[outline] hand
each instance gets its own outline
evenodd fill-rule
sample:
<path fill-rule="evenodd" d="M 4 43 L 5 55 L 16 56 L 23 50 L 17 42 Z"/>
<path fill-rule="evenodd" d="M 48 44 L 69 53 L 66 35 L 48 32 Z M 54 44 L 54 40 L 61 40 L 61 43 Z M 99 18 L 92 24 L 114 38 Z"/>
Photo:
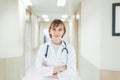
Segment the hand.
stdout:
<path fill-rule="evenodd" d="M 55 73 L 61 72 L 67 69 L 67 67 L 65 66 L 57 66 L 59 67 L 54 67 L 54 73 Z"/>
<path fill-rule="evenodd" d="M 67 69 L 67 67 L 65 66 L 63 66 L 62 65 L 61 69 L 60 73 L 61 72 Z"/>
<path fill-rule="evenodd" d="M 51 76 L 48 77 L 52 78 L 58 78 L 57 73 L 56 73 Z"/>
<path fill-rule="evenodd" d="M 47 66 L 43 63 L 42 62 L 42 67 L 46 67 Z"/>

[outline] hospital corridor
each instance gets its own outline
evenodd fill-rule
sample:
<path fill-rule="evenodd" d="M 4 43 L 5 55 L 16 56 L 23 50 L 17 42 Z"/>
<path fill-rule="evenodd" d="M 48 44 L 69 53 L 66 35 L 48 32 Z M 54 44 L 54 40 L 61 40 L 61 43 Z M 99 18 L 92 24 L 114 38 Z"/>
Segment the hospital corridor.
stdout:
<path fill-rule="evenodd" d="M 36 56 L 41 45 L 51 40 L 49 33 L 49 29 L 50 25 L 53 20 L 58 19 L 64 22 L 66 28 L 66 32 L 62 39 L 64 41 L 70 44 L 74 47 L 75 51 L 76 59 L 76 67 L 77 71 L 75 77 L 74 75 L 74 79 L 68 79 L 71 80 L 120 80 L 120 18 L 120 0 L 0 0 L 0 80 L 43 80 L 41 76 L 35 67 Z M 61 79 L 53 79 L 56 80 L 64 80 L 60 78 Z M 117 26 L 117 28 L 113 27 Z M 113 31 L 116 30 L 115 32 Z"/>

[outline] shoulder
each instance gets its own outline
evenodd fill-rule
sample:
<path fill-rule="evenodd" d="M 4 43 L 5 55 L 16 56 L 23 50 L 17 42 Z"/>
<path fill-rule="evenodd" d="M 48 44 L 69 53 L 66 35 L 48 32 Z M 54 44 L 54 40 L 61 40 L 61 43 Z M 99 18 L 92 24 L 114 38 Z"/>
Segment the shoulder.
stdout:
<path fill-rule="evenodd" d="M 47 45 L 49 45 L 49 43 L 43 43 L 42 45 L 40 45 L 39 49 L 38 49 L 38 54 L 42 55 L 42 54 L 45 54 L 46 51 L 47 50 Z M 41 53 L 43 53 L 41 54 Z"/>
<path fill-rule="evenodd" d="M 73 46 L 74 45 L 72 45 L 68 43 L 66 43 L 68 50 L 71 52 L 75 50 Z"/>
<path fill-rule="evenodd" d="M 46 46 L 51 44 L 49 42 L 45 42 L 47 43 L 42 43 L 44 44 L 40 45 L 39 50 L 45 50 L 45 49 L 48 47 Z"/>
<path fill-rule="evenodd" d="M 48 45 L 50 45 L 50 43 L 48 42 L 44 43 L 39 47 L 43 48 L 47 46 Z"/>
<path fill-rule="evenodd" d="M 71 44 L 67 44 L 67 48 L 69 53 L 68 52 L 69 56 L 70 58 L 72 55 L 72 57 L 76 56 L 76 53 L 75 49 Z"/>
<path fill-rule="evenodd" d="M 74 48 L 73 45 L 69 44 L 69 43 L 64 41 L 67 47 L 70 48 Z"/>

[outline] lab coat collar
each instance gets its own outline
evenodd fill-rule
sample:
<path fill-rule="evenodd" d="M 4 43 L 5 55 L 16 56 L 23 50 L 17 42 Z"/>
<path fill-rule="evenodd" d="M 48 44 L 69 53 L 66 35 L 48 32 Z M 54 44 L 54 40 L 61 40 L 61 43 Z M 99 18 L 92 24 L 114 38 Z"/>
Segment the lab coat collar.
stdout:
<path fill-rule="evenodd" d="M 62 40 L 62 46 L 65 47 L 66 47 L 67 43 L 66 42 Z M 53 43 L 51 39 L 49 43 L 50 43 L 51 46 Z M 65 42 L 65 43 L 64 44 L 64 42 Z M 66 45 L 65 46 L 65 44 L 66 44 Z"/>

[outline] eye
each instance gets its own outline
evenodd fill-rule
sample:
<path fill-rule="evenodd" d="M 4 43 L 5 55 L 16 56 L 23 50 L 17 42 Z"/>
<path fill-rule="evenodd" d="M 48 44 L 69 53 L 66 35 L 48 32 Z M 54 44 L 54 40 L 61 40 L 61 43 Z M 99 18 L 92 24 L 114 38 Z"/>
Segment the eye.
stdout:
<path fill-rule="evenodd" d="M 62 31 L 62 27 L 61 29 L 58 30 L 61 31 Z"/>
<path fill-rule="evenodd" d="M 54 28 L 51 30 L 56 31 L 56 29 Z"/>

